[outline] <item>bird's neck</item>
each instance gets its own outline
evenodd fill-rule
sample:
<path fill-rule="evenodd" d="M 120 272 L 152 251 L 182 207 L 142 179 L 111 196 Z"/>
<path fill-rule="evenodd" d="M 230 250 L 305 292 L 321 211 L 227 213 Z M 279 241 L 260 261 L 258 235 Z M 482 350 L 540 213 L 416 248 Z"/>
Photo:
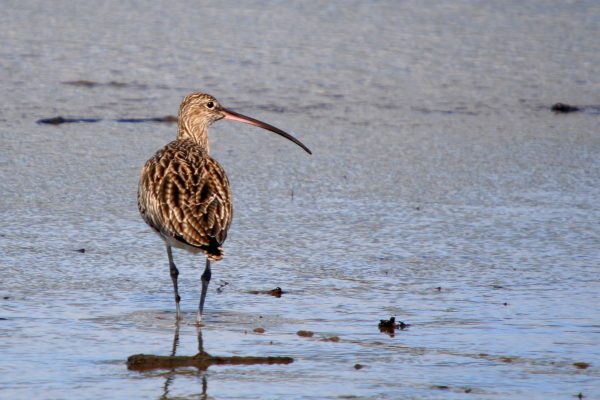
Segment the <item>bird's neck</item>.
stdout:
<path fill-rule="evenodd" d="M 188 124 L 179 122 L 177 138 L 179 140 L 187 139 L 194 142 L 206 150 L 207 154 L 209 151 L 208 128 L 209 127 L 201 124 Z"/>

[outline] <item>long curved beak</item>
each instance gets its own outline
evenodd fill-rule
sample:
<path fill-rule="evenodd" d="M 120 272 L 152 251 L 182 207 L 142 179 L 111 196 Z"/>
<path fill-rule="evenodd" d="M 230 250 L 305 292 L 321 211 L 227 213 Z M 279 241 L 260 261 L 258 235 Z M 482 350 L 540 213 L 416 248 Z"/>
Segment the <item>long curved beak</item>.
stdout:
<path fill-rule="evenodd" d="M 311 150 L 298 140 L 291 135 L 285 132 L 278 128 L 264 122 L 243 115 L 226 109 L 221 109 L 221 111 L 224 115 L 224 119 L 240 122 L 256 126 L 270 131 L 282 136 L 287 139 L 293 142 L 305 150 L 307 153 L 312 154 Z"/>

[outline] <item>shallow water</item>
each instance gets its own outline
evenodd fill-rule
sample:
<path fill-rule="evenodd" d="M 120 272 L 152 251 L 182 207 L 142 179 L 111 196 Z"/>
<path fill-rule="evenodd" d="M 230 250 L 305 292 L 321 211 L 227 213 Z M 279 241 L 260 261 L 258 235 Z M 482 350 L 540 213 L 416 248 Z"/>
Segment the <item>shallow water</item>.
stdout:
<path fill-rule="evenodd" d="M 600 5 L 591 1 L 549 6 L 546 2 L 362 3 L 334 2 L 323 5 L 256 1 L 251 3 L 177 4 L 107 2 L 93 7 L 65 2 L 11 3 L 0 16 L 0 92 L 4 101 L 0 113 L 0 352 L 1 398 L 401 398 L 551 398 L 600 397 L 600 160 L 599 116 L 592 112 L 556 115 L 549 111 L 555 101 L 584 106 L 600 104 Z M 175 136 L 175 125 L 155 123 L 126 124 L 114 119 L 159 117 L 175 114 L 182 96 L 195 89 L 210 92 L 227 106 L 291 131 L 315 152 L 311 158 L 291 144 L 248 126 L 222 122 L 212 128 L 211 151 L 228 172 L 234 191 L 235 217 L 225 248 L 226 258 L 214 266 L 202 335 L 204 350 L 215 355 L 294 356 L 292 365 L 212 366 L 204 372 L 191 368 L 145 372 L 128 371 L 125 360 L 134 353 L 171 354 L 175 330 L 171 284 L 164 247 L 138 216 L 136 197 L 138 171 L 148 157 Z M 203 259 L 176 251 L 184 315 L 176 354 L 193 356 L 198 350 L 198 333 L 194 325 Z M 379 320 L 393 316 L 412 325 L 392 336 L 378 331 Z M 103 119 L 97 123 L 38 125 L 35 120 L 57 116 Z M 278 287 L 286 291 L 281 298 L 249 293 Z M 296 335 L 299 330 L 314 331 L 312 339 Z M 67 83 L 80 80 L 96 82 L 96 86 Z"/>

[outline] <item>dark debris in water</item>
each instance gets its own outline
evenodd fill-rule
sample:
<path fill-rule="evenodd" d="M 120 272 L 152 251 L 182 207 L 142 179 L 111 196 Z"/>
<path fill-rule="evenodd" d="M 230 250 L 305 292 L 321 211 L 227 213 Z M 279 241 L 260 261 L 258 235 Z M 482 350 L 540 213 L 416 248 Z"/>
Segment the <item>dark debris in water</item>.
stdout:
<path fill-rule="evenodd" d="M 600 105 L 595 105 L 577 106 L 559 102 L 552 105 L 551 110 L 553 112 L 556 114 L 561 114 L 579 112 L 583 112 L 591 114 L 600 114 Z"/>
<path fill-rule="evenodd" d="M 340 338 L 337 336 L 333 336 L 329 337 L 326 337 L 321 339 L 320 341 L 325 342 L 334 342 L 336 343 L 340 341 Z"/>
<path fill-rule="evenodd" d="M 293 363 L 294 359 L 290 357 L 271 357 L 249 356 L 235 356 L 231 357 L 221 356 L 213 356 L 205 352 L 201 352 L 194 356 L 164 356 L 140 354 L 130 356 L 127 360 L 127 366 L 129 370 L 144 371 L 155 369 L 171 369 L 181 367 L 195 367 L 201 370 L 205 370 L 212 365 L 232 365 L 279 364 L 288 364 Z"/>
<path fill-rule="evenodd" d="M 126 118 L 118 119 L 114 120 L 117 122 L 124 123 L 138 123 L 155 122 L 174 123 L 178 122 L 178 118 L 175 116 L 168 115 L 168 116 L 161 117 L 143 118 Z"/>
<path fill-rule="evenodd" d="M 450 386 L 446 385 L 432 385 L 431 388 L 436 390 L 449 391 L 449 390 L 456 391 L 462 391 L 462 392 L 467 394 L 472 393 L 473 389 L 469 387 L 463 388 L 451 388 Z"/>
<path fill-rule="evenodd" d="M 280 287 L 276 287 L 276 288 L 269 290 L 261 290 L 263 291 L 256 290 L 250 291 L 247 293 L 259 295 L 260 294 L 264 294 L 273 296 L 279 298 L 285 293 Z"/>
<path fill-rule="evenodd" d="M 395 334 L 395 330 L 399 329 L 404 330 L 410 326 L 410 324 L 405 323 L 402 321 L 396 324 L 395 317 L 391 316 L 389 320 L 380 320 L 380 323 L 378 325 L 380 332 L 385 333 L 393 337 Z"/>
<path fill-rule="evenodd" d="M 314 336 L 314 332 L 305 330 L 299 330 L 297 333 L 298 336 L 305 337 L 312 337 Z"/>
<path fill-rule="evenodd" d="M 87 251 L 83 248 L 81 248 L 74 251 L 81 253 L 85 253 Z"/>
<path fill-rule="evenodd" d="M 225 287 L 229 284 L 227 281 L 222 281 L 217 289 L 218 294 L 223 292 Z"/>
<path fill-rule="evenodd" d="M 57 125 L 65 123 L 93 123 L 98 122 L 102 119 L 96 118 L 65 118 L 61 116 L 57 116 L 55 117 L 40 119 L 36 121 L 38 124 L 42 124 Z"/>
<path fill-rule="evenodd" d="M 590 365 L 589 363 L 585 362 L 576 362 L 572 364 L 578 369 L 587 369 Z"/>
<path fill-rule="evenodd" d="M 453 109 L 431 109 L 424 107 L 411 107 L 413 111 L 419 112 L 425 114 L 429 114 L 436 113 L 434 114 L 453 115 L 462 115 L 475 116 L 479 115 L 479 112 L 469 110 L 465 107 L 457 107 Z"/>
<path fill-rule="evenodd" d="M 61 83 L 74 86 L 87 87 L 93 87 L 101 85 L 97 82 L 92 81 L 88 80 L 76 80 L 72 81 L 66 81 Z"/>
<path fill-rule="evenodd" d="M 261 327 L 258 327 L 254 329 L 253 332 L 261 334 L 265 333 L 265 329 Z"/>
<path fill-rule="evenodd" d="M 119 88 L 129 88 L 146 89 L 148 85 L 136 83 L 129 83 L 113 81 L 107 82 L 105 83 L 88 80 L 83 80 L 64 81 L 63 84 L 74 86 L 90 88 L 102 86 L 106 87 Z"/>
<path fill-rule="evenodd" d="M 556 113 L 568 113 L 581 111 L 581 108 L 579 107 L 563 103 L 557 103 L 552 106 L 551 110 Z"/>
<path fill-rule="evenodd" d="M 57 117 L 45 118 L 35 121 L 39 124 L 57 125 L 67 123 L 95 123 L 103 120 L 100 118 L 67 118 L 60 116 L 55 116 Z M 127 118 L 115 119 L 114 121 L 121 123 L 175 123 L 179 120 L 176 116 L 168 115 L 161 117 L 137 118 Z"/>
<path fill-rule="evenodd" d="M 354 369 L 357 370 L 359 370 L 365 367 L 363 366 L 365 365 L 359 364 L 361 363 L 357 363 L 354 365 Z"/>

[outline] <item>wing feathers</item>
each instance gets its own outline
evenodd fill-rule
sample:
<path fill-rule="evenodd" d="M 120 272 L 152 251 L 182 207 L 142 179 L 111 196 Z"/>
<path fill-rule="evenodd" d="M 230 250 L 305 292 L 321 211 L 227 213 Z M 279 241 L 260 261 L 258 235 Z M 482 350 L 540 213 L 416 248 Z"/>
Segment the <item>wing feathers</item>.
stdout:
<path fill-rule="evenodd" d="M 185 244 L 202 249 L 210 257 L 214 259 L 222 258 L 223 253 L 220 247 L 226 238 L 232 217 L 231 195 L 228 180 L 222 167 L 199 146 L 190 140 L 177 140 L 167 145 L 148 161 L 142 170 L 138 193 L 138 205 L 143 218 L 151 226 L 162 234 L 176 239 Z"/>

